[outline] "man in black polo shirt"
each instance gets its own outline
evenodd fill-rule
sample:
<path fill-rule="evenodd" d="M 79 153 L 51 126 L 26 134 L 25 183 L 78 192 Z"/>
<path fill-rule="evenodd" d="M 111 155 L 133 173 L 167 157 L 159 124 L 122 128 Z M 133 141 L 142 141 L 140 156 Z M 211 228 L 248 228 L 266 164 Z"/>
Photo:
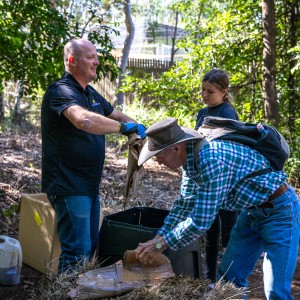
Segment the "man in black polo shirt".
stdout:
<path fill-rule="evenodd" d="M 59 272 L 70 271 L 85 261 L 90 260 L 95 250 L 98 234 L 100 212 L 99 189 L 105 155 L 105 134 L 120 133 L 127 135 L 134 132 L 145 138 L 145 127 L 141 124 L 137 124 L 135 120 L 115 109 L 92 87 L 87 84 L 97 78 L 96 70 L 99 64 L 96 48 L 92 43 L 83 39 L 74 39 L 67 43 L 64 48 L 65 73 L 60 79 L 49 86 L 43 98 L 41 113 L 42 141 L 42 192 L 47 193 L 48 198 L 56 213 L 58 222 L 57 228 L 62 251 L 59 260 Z"/>

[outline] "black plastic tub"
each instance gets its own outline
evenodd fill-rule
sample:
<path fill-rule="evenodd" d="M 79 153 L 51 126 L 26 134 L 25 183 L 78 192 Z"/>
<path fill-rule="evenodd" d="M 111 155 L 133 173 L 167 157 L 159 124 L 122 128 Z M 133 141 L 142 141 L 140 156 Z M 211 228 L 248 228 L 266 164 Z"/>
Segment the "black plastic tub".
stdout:
<path fill-rule="evenodd" d="M 138 244 L 145 242 L 153 238 L 161 226 L 163 225 L 165 217 L 168 215 L 169 211 L 165 210 L 147 207 L 136 207 L 127 210 L 106 216 L 103 221 L 99 234 L 96 254 L 101 265 L 103 267 L 110 265 L 122 259 L 123 253 L 127 250 L 132 250 L 137 248 Z M 202 277 L 201 254 L 199 238 L 195 242 L 176 251 L 168 249 L 164 253 L 169 259 L 176 275 L 189 275 L 195 278 L 199 278 Z"/>

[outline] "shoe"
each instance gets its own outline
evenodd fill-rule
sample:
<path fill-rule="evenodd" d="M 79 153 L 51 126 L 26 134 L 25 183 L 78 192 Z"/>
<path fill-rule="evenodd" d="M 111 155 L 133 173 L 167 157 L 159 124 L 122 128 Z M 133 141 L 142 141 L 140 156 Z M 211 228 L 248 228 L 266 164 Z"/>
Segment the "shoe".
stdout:
<path fill-rule="evenodd" d="M 212 283 L 208 285 L 208 289 L 211 290 L 213 290 L 215 287 L 215 283 Z"/>

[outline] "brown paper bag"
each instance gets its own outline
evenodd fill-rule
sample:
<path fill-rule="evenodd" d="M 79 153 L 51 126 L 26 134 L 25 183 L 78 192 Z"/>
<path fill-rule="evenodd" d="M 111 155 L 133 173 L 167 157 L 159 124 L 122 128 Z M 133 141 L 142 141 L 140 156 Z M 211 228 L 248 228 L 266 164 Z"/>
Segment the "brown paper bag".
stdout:
<path fill-rule="evenodd" d="M 131 251 L 124 253 L 125 261 L 125 267 L 122 261 L 120 261 L 112 265 L 102 268 L 90 271 L 80 275 L 76 282 L 78 286 L 67 294 L 73 299 L 96 299 L 120 295 L 139 287 L 160 282 L 169 278 L 175 276 L 170 261 L 166 258 L 165 263 L 158 266 L 142 266 L 138 261 L 133 262 L 136 254 Z"/>

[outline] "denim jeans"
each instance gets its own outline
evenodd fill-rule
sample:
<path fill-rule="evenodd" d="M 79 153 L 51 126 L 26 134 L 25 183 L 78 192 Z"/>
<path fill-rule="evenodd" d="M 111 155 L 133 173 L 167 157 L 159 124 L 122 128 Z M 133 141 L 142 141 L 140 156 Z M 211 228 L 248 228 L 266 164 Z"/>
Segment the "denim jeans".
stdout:
<path fill-rule="evenodd" d="M 85 196 L 62 196 L 48 195 L 48 198 L 56 213 L 58 225 L 57 226 L 58 234 L 61 246 L 61 254 L 59 260 L 58 272 L 61 273 L 67 271 L 77 270 L 80 265 L 91 259 L 95 251 L 98 237 L 100 213 L 100 202 L 99 195 L 93 197 Z"/>
<path fill-rule="evenodd" d="M 263 263 L 263 271 L 264 291 L 267 300 L 288 300 L 293 299 L 290 293 L 290 289 L 296 265 L 298 254 L 300 223 L 300 208 L 298 199 L 293 189 L 290 187 L 285 193 L 272 201 L 274 208 L 261 208 L 255 207 L 243 209 L 240 214 L 237 223 L 232 230 L 230 240 L 225 253 L 220 263 L 218 274 L 218 279 L 224 276 L 223 280 L 232 282 L 238 287 L 248 287 L 247 277 L 252 273 L 258 259 L 263 251 L 265 252 Z"/>

